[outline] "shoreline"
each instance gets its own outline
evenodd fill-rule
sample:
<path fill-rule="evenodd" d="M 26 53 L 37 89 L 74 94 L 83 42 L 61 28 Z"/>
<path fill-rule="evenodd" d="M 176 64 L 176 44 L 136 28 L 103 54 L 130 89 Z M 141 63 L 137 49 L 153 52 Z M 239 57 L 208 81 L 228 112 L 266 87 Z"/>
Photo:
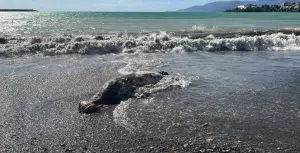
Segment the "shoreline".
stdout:
<path fill-rule="evenodd" d="M 0 9 L 0 12 L 40 12 L 38 10 L 30 9 Z"/>

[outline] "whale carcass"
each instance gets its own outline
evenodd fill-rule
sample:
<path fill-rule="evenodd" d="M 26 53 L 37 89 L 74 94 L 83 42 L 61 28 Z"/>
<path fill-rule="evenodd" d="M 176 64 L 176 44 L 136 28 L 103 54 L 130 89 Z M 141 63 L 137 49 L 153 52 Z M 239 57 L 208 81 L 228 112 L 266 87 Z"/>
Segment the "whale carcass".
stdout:
<path fill-rule="evenodd" d="M 79 112 L 82 113 L 86 113 L 88 114 L 96 112 L 101 106 L 106 105 L 113 105 L 120 104 L 121 101 L 126 100 L 130 98 L 135 98 L 135 94 L 138 88 L 149 85 L 153 85 L 158 83 L 165 75 L 170 75 L 166 72 L 154 72 L 143 71 L 139 72 L 133 73 L 111 80 L 104 84 L 100 91 L 96 94 L 88 101 L 84 101 L 80 102 L 79 107 Z"/>

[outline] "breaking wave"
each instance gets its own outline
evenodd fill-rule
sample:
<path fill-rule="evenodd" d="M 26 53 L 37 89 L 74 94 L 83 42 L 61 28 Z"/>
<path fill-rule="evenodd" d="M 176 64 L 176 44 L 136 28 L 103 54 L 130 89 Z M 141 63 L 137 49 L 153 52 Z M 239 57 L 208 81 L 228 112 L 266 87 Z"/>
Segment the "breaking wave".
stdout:
<path fill-rule="evenodd" d="M 280 51 L 300 51 L 300 35 L 277 33 L 260 35 L 258 36 L 239 36 L 231 38 L 221 37 L 216 37 L 213 35 L 209 35 L 204 37 L 194 38 L 189 37 L 189 35 L 179 35 L 163 32 L 157 32 L 159 33 L 139 34 L 108 34 L 100 36 L 78 36 L 42 37 L 20 38 L 0 38 L 0 57 L 7 57 L 20 56 L 30 54 L 39 54 L 47 56 L 51 56 L 67 54 L 93 54 L 124 53 L 137 53 L 141 52 L 148 53 L 157 53 L 155 52 L 168 53 L 193 52 L 200 51 Z"/>

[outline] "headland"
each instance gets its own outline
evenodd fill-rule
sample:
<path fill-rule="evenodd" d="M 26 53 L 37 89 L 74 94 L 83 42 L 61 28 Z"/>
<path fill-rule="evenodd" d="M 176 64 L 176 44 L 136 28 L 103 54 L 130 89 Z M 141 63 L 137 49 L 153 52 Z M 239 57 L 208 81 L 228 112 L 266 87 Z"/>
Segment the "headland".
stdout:
<path fill-rule="evenodd" d="M 0 12 L 39 12 L 37 10 L 31 9 L 0 9 Z"/>

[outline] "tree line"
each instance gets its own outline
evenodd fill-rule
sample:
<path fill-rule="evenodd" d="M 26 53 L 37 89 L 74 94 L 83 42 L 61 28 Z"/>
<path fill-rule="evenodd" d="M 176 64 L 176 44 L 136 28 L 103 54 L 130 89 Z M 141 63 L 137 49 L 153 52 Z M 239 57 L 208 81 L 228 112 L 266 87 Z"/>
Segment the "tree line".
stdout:
<path fill-rule="evenodd" d="M 253 5 L 252 6 L 250 5 L 252 7 L 248 7 L 241 9 L 237 7 L 237 8 L 229 10 L 224 11 L 227 12 L 300 12 L 300 7 L 297 8 L 297 7 L 290 5 L 292 6 L 283 7 L 280 5 L 262 5 L 261 7 Z"/>

